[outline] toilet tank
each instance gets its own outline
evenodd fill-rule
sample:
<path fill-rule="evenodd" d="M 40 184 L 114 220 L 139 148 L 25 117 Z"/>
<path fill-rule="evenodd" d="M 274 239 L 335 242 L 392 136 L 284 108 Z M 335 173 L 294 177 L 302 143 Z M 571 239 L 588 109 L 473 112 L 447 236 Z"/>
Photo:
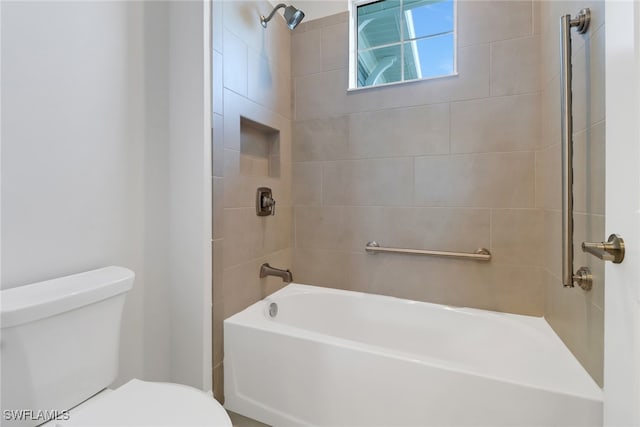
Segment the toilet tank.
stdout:
<path fill-rule="evenodd" d="M 39 411 L 65 411 L 78 404 L 110 385 L 117 375 L 121 316 L 126 294 L 132 287 L 135 275 L 131 270 L 121 267 L 112 266 L 78 274 L 0 291 L 0 342 L 2 426 L 35 426 L 45 421 L 37 417 L 47 414 Z"/>

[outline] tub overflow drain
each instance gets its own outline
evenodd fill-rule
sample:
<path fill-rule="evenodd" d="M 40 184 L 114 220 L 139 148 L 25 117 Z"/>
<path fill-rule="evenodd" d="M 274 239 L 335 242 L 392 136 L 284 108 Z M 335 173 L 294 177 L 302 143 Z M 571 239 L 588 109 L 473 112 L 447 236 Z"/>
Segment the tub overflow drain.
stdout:
<path fill-rule="evenodd" d="M 278 307 L 277 303 L 273 302 L 269 305 L 269 313 L 270 317 L 276 317 L 276 316 L 278 312 Z"/>

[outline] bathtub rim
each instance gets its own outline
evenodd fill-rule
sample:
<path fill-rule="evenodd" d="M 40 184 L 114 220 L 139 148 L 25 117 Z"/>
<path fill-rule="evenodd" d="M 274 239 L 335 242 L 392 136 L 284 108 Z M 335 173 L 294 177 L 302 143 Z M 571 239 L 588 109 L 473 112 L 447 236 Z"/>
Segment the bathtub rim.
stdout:
<path fill-rule="evenodd" d="M 325 343 L 329 345 L 337 345 L 354 350 L 371 352 L 376 355 L 438 368 L 450 372 L 461 373 L 486 379 L 558 394 L 575 397 L 602 403 L 604 398 L 603 390 L 597 384 L 551 327 L 544 317 L 501 312 L 469 307 L 461 307 L 411 300 L 390 296 L 310 285 L 293 282 L 279 290 L 224 320 L 224 325 L 232 325 L 256 329 L 264 332 L 290 336 L 299 339 Z M 280 322 L 268 316 L 266 306 L 279 297 L 315 293 L 328 293 L 340 295 L 357 295 L 363 298 L 386 300 L 395 300 L 401 302 L 427 306 L 437 310 L 445 310 L 467 315 L 479 315 L 502 319 L 508 318 L 517 320 L 531 326 L 536 322 L 536 327 L 544 329 L 543 333 L 563 349 L 564 354 L 577 366 L 589 385 L 589 390 L 576 389 L 571 391 L 558 387 L 546 386 L 525 381 L 520 381 L 504 376 L 487 374 L 438 358 L 390 349 L 382 346 L 351 339 L 338 337 Z"/>

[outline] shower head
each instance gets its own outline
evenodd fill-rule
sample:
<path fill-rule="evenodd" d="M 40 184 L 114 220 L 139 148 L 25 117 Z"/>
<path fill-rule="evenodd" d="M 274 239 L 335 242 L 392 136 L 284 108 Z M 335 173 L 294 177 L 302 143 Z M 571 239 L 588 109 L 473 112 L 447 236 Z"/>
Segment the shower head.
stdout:
<path fill-rule="evenodd" d="M 287 6 L 284 2 L 277 5 L 267 17 L 263 16 L 260 17 L 260 21 L 263 27 L 266 28 L 268 23 L 279 8 L 285 8 L 284 13 L 284 17 L 286 21 L 288 27 L 292 30 L 300 23 L 305 16 L 304 12 L 298 9 L 291 5 Z"/>
<path fill-rule="evenodd" d="M 288 27 L 292 30 L 302 21 L 305 16 L 304 12 L 302 10 L 298 9 L 291 5 L 290 5 L 285 8 L 284 13 L 284 17 L 287 23 Z"/>

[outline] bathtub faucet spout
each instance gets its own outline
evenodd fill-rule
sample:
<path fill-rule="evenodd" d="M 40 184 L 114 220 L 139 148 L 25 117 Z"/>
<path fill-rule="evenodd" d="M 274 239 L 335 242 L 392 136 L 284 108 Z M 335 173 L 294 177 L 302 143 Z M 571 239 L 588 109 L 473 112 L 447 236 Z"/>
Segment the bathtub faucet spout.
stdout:
<path fill-rule="evenodd" d="M 280 277 L 286 283 L 292 283 L 293 279 L 291 271 L 287 269 L 287 270 L 271 267 L 267 262 L 261 265 L 259 277 L 263 278 L 267 276 L 273 276 Z"/>

